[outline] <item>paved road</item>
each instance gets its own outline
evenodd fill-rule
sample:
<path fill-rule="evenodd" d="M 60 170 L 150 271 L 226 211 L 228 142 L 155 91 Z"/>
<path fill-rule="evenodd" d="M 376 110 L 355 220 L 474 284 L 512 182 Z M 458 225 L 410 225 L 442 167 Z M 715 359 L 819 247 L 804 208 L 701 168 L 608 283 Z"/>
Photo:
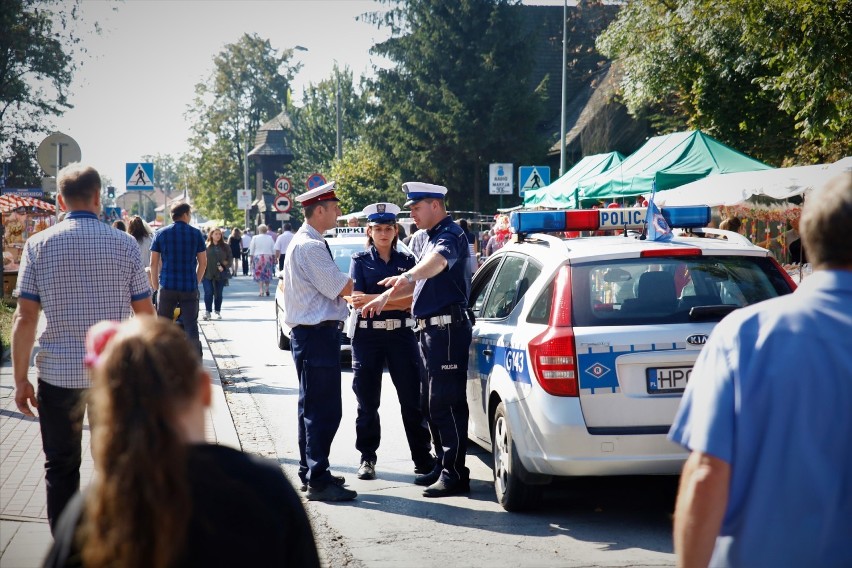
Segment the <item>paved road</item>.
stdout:
<path fill-rule="evenodd" d="M 377 466 L 378 480 L 364 482 L 355 478 L 359 456 L 354 447 L 355 400 L 351 390 L 352 373 L 346 366 L 343 374 L 344 416 L 331 453 L 332 470 L 346 476 L 349 486 L 360 494 L 357 501 L 342 504 L 306 503 L 325 564 L 333 566 L 651 566 L 672 565 L 671 522 L 675 480 L 670 478 L 581 479 L 563 482 L 548 490 L 542 505 L 531 513 L 508 514 L 495 502 L 489 454 L 471 443 L 468 461 L 471 468 L 472 494 L 438 500 L 427 500 L 412 482 L 413 474 L 393 386 L 386 374 L 382 400 L 383 439 Z M 278 459 L 291 479 L 297 479 L 296 403 L 299 389 L 290 352 L 276 349 L 273 298 L 258 298 L 256 287 L 248 278 L 237 277 L 227 289 L 222 321 L 201 324 L 225 383 L 225 392 L 243 448 Z"/>

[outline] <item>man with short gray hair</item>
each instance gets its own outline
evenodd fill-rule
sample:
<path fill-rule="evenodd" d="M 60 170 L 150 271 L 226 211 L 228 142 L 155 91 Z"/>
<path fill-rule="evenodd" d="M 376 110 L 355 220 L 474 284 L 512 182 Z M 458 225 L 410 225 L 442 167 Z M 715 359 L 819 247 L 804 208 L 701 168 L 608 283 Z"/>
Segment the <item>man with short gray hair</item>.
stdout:
<path fill-rule="evenodd" d="M 683 470 L 675 514 L 674 543 L 679 566 L 852 566 L 852 445 L 852 246 L 852 172 L 845 172 L 806 197 L 799 231 L 815 271 L 793 293 L 737 310 L 717 325 L 696 362 L 669 438 L 692 451 Z"/>
<path fill-rule="evenodd" d="M 89 327 L 102 320 L 125 320 L 133 313 L 154 315 L 150 287 L 136 239 L 99 221 L 101 181 L 99 173 L 94 168 L 75 163 L 60 170 L 58 178 L 58 205 L 69 212 L 63 221 L 29 238 L 24 246 L 14 295 L 18 298 L 12 326 L 12 357 L 16 404 L 22 415 L 31 416 L 37 407 L 44 450 L 48 521 L 53 532 L 60 514 L 70 499 L 80 488 L 83 420 L 90 381 L 85 363 L 85 338 Z M 30 359 L 35 342 L 40 308 L 47 323 L 38 339 L 40 348 L 35 359 L 38 387 L 37 394 L 28 378 Z"/>

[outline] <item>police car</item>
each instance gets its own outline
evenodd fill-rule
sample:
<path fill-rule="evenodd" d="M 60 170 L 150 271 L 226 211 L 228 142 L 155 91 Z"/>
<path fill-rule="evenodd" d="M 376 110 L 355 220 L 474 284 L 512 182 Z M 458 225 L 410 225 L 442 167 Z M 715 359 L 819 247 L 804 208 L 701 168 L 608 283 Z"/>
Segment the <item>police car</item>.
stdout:
<path fill-rule="evenodd" d="M 327 231 L 324 235 L 331 251 L 335 263 L 341 272 L 348 275 L 351 262 L 352 254 L 366 250 L 367 243 L 366 227 L 338 227 Z M 290 329 L 284 321 L 283 279 L 279 272 L 279 280 L 275 295 L 277 342 L 279 349 L 290 350 Z M 345 329 L 353 329 L 356 322 L 357 315 L 350 305 L 350 312 L 345 325 Z M 345 352 L 351 352 L 351 345 L 349 337 L 345 334 L 341 334 L 341 350 Z M 398 250 L 411 254 L 407 246 L 400 239 L 397 244 Z"/>
<path fill-rule="evenodd" d="M 699 352 L 716 323 L 733 310 L 793 291 L 795 284 L 768 252 L 735 233 L 705 227 L 711 215 L 708 207 L 674 207 L 661 209 L 668 226 L 691 230 L 664 241 L 644 239 L 646 208 L 512 213 L 511 222 L 515 239 L 489 258 L 473 278 L 470 305 L 475 314 L 467 388 L 470 411 L 469 437 L 493 454 L 496 498 L 507 511 L 521 510 L 534 502 L 541 487 L 557 477 L 679 473 L 687 454 L 665 438 Z M 612 235 L 566 238 L 565 231 L 611 231 Z"/>

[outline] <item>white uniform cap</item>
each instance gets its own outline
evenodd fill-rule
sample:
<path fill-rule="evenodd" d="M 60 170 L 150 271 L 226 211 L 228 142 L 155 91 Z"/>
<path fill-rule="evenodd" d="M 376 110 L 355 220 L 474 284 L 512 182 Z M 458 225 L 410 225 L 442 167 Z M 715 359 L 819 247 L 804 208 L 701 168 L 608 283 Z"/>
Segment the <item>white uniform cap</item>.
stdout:
<path fill-rule="evenodd" d="M 363 214 L 366 215 L 369 224 L 391 224 L 395 223 L 397 214 L 400 212 L 400 207 L 392 203 L 382 202 L 369 205 L 363 209 Z"/>
<path fill-rule="evenodd" d="M 334 192 L 336 188 L 336 184 L 335 180 L 318 187 L 310 190 L 295 197 L 295 200 L 305 207 L 321 202 L 328 201 L 339 201 Z"/>
<path fill-rule="evenodd" d="M 420 200 L 428 198 L 443 199 L 449 190 L 445 187 L 422 182 L 407 182 L 402 184 L 402 191 L 407 195 L 408 201 L 403 205 L 407 207 L 415 203 Z"/>

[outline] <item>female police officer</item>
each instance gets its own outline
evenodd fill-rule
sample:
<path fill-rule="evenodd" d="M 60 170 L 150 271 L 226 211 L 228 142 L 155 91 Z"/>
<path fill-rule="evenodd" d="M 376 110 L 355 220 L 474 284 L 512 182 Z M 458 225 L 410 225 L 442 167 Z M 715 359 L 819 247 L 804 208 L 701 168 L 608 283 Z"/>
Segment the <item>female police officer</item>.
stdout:
<path fill-rule="evenodd" d="M 388 302 L 380 317 L 359 316 L 352 343 L 353 388 L 358 402 L 356 425 L 356 447 L 361 455 L 361 463 L 357 475 L 359 479 L 375 479 L 376 452 L 380 443 L 380 428 L 379 409 L 383 368 L 386 363 L 400 403 L 404 428 L 417 475 L 433 471 L 434 459 L 430 454 L 431 437 L 420 407 L 420 392 L 417 344 L 412 330 L 414 321 L 410 313 L 411 297 Z M 353 287 L 352 303 L 357 310 L 387 289 L 377 283 L 387 277 L 399 275 L 414 267 L 416 261 L 411 255 L 397 250 L 397 238 L 396 215 L 400 209 L 392 203 L 377 203 L 366 207 L 368 250 L 353 255 L 350 270 Z"/>
<path fill-rule="evenodd" d="M 402 185 L 417 228 L 427 230 L 428 240 L 417 265 L 402 274 L 390 276 L 379 282 L 380 286 L 391 287 L 361 308 L 368 315 L 381 315 L 387 302 L 413 296 L 412 312 L 420 326 L 419 340 L 424 376 L 423 380 L 424 398 L 427 402 L 427 418 L 440 462 L 433 471 L 416 477 L 414 483 L 428 486 L 422 494 L 428 498 L 442 497 L 469 492 L 469 470 L 465 465 L 465 458 L 469 412 L 466 394 L 466 382 L 473 318 L 467 307 L 471 282 L 468 241 L 462 230 L 447 213 L 444 202 L 446 187 L 420 182 L 408 182 Z"/>

